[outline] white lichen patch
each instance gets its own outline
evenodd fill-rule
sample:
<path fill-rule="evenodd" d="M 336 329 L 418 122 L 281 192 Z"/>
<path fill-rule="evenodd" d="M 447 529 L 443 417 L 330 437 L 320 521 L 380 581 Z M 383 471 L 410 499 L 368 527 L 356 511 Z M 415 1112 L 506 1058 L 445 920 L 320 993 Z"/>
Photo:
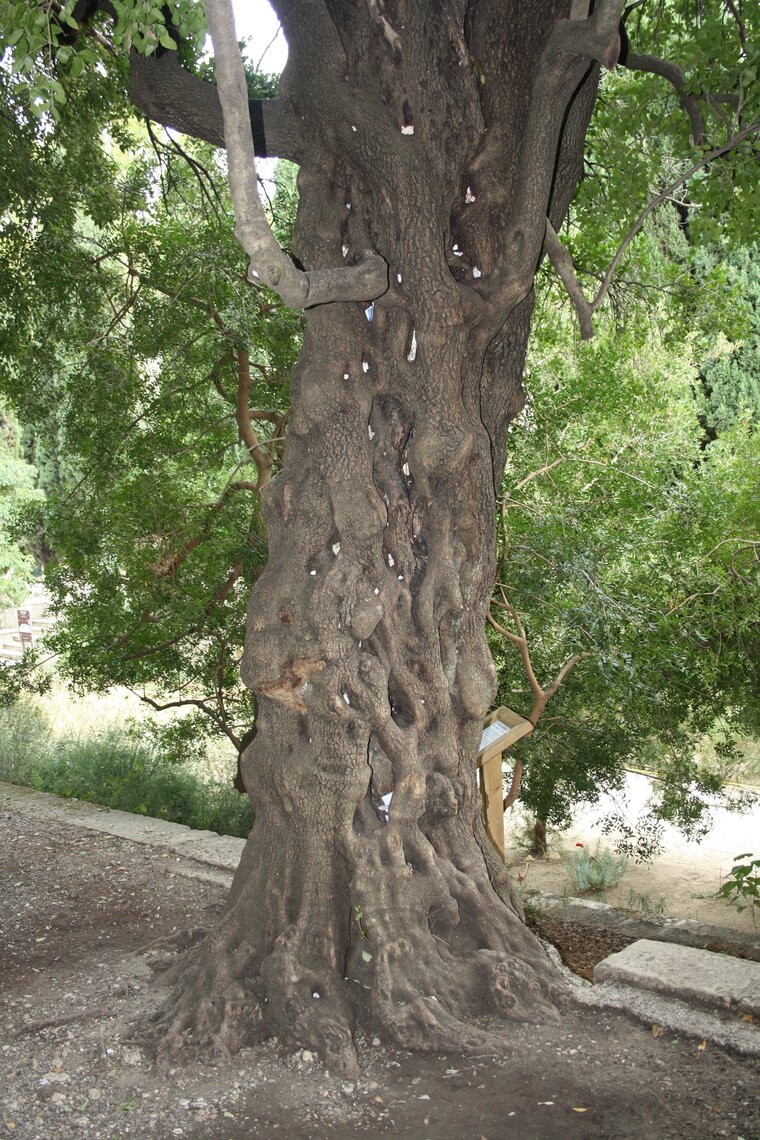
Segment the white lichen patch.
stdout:
<path fill-rule="evenodd" d="M 465 202 L 469 204 L 473 203 L 476 199 L 469 185 L 466 190 L 465 197 Z"/>
<path fill-rule="evenodd" d="M 401 127 L 401 134 L 409 136 L 414 135 L 414 124 L 408 124 Z"/>
<path fill-rule="evenodd" d="M 337 556 L 340 551 L 341 547 L 340 542 L 335 542 L 331 547 L 333 554 Z"/>
<path fill-rule="evenodd" d="M 481 270 L 475 265 L 472 270 L 472 274 L 474 278 L 481 278 L 482 274 Z"/>
<path fill-rule="evenodd" d="M 413 330 L 411 343 L 409 351 L 407 355 L 407 360 L 410 362 L 414 362 L 416 358 L 417 349 L 416 330 Z"/>

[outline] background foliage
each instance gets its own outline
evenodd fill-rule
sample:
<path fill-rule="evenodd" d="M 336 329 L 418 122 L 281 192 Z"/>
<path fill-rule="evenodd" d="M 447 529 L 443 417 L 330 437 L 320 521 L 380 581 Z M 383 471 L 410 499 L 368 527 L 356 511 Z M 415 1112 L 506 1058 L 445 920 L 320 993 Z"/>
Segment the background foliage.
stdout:
<path fill-rule="evenodd" d="M 525 409 L 513 432 L 502 507 L 501 582 L 525 624 L 536 671 L 548 681 L 574 653 L 582 655 L 525 747 L 524 800 L 539 821 L 562 824 L 576 803 L 620 782 L 624 763 L 660 772 L 658 814 L 691 829 L 701 826 L 704 797 L 716 791 L 735 740 L 758 732 L 758 351 L 758 282 L 754 223 L 760 203 L 753 135 L 730 145 L 758 119 L 756 7 L 666 0 L 631 10 L 628 30 L 637 50 L 681 61 L 681 87 L 651 72 L 620 67 L 605 77 L 590 131 L 583 180 L 562 235 L 581 286 L 593 296 L 618 250 L 621 260 L 589 344 L 580 343 L 571 309 L 548 264 L 541 267 Z M 187 0 L 159 9 L 135 0 L 115 2 L 116 19 L 77 26 L 69 0 L 54 19 L 51 6 L 6 0 L 0 6 L 3 169 L 0 173 L 0 396 L 22 427 L 0 445 L 0 512 L 14 520 L 0 543 L 6 582 L 23 580 L 33 556 L 44 571 L 61 622 L 51 646 L 61 673 L 80 691 L 127 685 L 156 706 L 186 709 L 163 731 L 162 750 L 180 758 L 198 752 L 207 733 L 224 733 L 239 749 L 255 717 L 254 702 L 238 680 L 247 593 L 266 555 L 256 488 L 261 472 L 244 429 L 250 427 L 276 470 L 288 406 L 288 374 L 299 345 L 299 322 L 270 295 L 244 283 L 245 265 L 233 236 L 223 159 L 209 148 L 138 123 L 127 97 L 126 49 L 180 51 L 184 66 L 209 79 L 214 67 L 202 56 L 202 10 Z M 493 638 L 501 681 L 499 699 L 525 712 L 532 700 L 514 650 Z M 294 169 L 282 164 L 270 209 L 278 238 L 287 248 L 296 200 Z M 16 694 L 33 663 L 2 671 L 6 693 Z M 276 95 L 276 78 L 249 74 L 251 94 Z M 652 829 L 626 836 L 632 851 L 652 850 Z M 240 415 L 246 358 L 251 378 Z M 711 767 L 697 762 L 700 747 L 714 758 Z M 697 115 L 686 115 L 685 98 L 696 98 Z M 726 155 L 698 165 L 722 145 Z"/>

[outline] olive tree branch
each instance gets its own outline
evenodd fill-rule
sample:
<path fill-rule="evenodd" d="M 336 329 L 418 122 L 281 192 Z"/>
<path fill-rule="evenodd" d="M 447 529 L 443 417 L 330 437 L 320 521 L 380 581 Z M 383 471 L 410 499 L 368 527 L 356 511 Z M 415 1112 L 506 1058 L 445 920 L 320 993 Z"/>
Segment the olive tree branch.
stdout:
<path fill-rule="evenodd" d="M 627 249 L 654 210 L 668 199 L 697 172 L 735 149 L 745 140 L 760 130 L 760 121 L 756 121 L 737 133 L 723 145 L 715 148 L 693 163 L 677 178 L 670 183 L 646 205 L 627 232 L 614 255 L 593 300 L 587 299 L 577 278 L 571 258 L 548 219 L 546 221 L 544 250 L 566 288 L 569 296 L 577 312 L 583 338 L 588 339 L 593 333 L 591 318 L 606 297 L 619 266 Z"/>
<path fill-rule="evenodd" d="M 249 355 L 246 349 L 237 349 L 235 354 L 237 359 L 238 373 L 238 381 L 236 405 L 236 418 L 240 437 L 257 469 L 257 478 L 256 489 L 259 494 L 270 480 L 272 475 L 273 459 L 264 448 L 253 426 L 254 418 L 263 418 L 263 413 L 252 413 L 249 404 L 251 381 Z"/>
<path fill-rule="evenodd" d="M 633 71 L 640 71 L 660 76 L 672 85 L 684 110 L 688 116 L 691 128 L 691 143 L 695 146 L 702 146 L 706 139 L 706 129 L 699 103 L 700 97 L 686 90 L 686 78 L 683 69 L 675 62 L 643 53 L 628 52 L 620 61 L 621 66 Z"/>
<path fill-rule="evenodd" d="M 369 301 L 380 297 L 388 288 L 388 268 L 384 259 L 372 251 L 364 251 L 356 265 L 305 272 L 298 269 L 278 244 L 270 227 L 258 193 L 253 141 L 251 133 L 246 79 L 236 37 L 234 17 L 230 0 L 207 0 L 206 8 L 216 62 L 217 85 L 223 114 L 225 143 L 227 149 L 230 190 L 236 217 L 236 235 L 250 258 L 249 278 L 264 284 L 276 291 L 286 305 L 298 309 L 336 301 Z"/>
<path fill-rule="evenodd" d="M 504 256 L 502 268 L 488 278 L 476 290 L 493 306 L 501 322 L 525 298 L 531 289 L 545 239 L 545 219 L 550 207 L 558 153 L 561 144 L 568 106 L 592 63 L 597 62 L 611 69 L 615 64 L 620 46 L 619 26 L 623 5 L 622 0 L 599 0 L 592 14 L 588 15 L 588 0 L 574 0 L 570 18 L 557 21 L 546 43 L 535 80 L 520 155 L 519 174 L 502 243 Z"/>
<path fill-rule="evenodd" d="M 206 700 L 201 698 L 196 699 L 186 698 L 165 702 L 160 702 L 150 697 L 144 692 L 140 693 L 131 687 L 127 686 L 132 693 L 154 710 L 160 712 L 175 708 L 194 706 L 198 708 L 214 722 L 221 731 L 225 734 L 239 752 L 241 745 L 240 739 L 229 726 L 225 713 L 223 702 L 219 702 L 219 695 L 215 694 L 214 698 L 221 707 L 221 712 L 216 712 Z"/>

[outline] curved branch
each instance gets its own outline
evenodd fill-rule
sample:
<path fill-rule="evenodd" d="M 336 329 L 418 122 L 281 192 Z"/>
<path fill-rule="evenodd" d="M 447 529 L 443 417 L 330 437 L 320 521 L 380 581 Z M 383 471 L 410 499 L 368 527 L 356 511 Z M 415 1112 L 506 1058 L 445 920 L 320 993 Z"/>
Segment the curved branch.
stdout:
<path fill-rule="evenodd" d="M 572 260 L 564 245 L 559 238 L 549 219 L 547 217 L 544 248 L 551 263 L 564 285 L 577 313 L 581 331 L 582 339 L 587 340 L 592 338 L 594 334 L 592 318 L 594 310 L 588 301 L 577 278 Z"/>
<path fill-rule="evenodd" d="M 230 0 L 207 0 L 206 7 L 210 32 L 214 47 L 219 98 L 221 103 L 228 160 L 230 190 L 237 220 L 236 235 L 250 258 L 249 278 L 265 284 L 279 294 L 285 304 L 298 309 L 336 301 L 369 301 L 380 297 L 388 288 L 388 267 L 383 258 L 371 251 L 365 251 L 355 266 L 304 272 L 298 269 L 280 247 L 271 230 L 258 193 L 253 142 L 251 136 L 246 79 L 236 37 L 234 17 Z"/>
<path fill-rule="evenodd" d="M 694 146 L 703 145 L 707 136 L 703 117 L 699 105 L 699 97 L 685 90 L 686 81 L 683 69 L 672 61 L 641 53 L 628 52 L 619 62 L 624 67 L 630 70 L 639 71 L 658 75 L 668 81 L 676 91 L 682 106 L 688 115 L 691 127 L 691 141 Z"/>

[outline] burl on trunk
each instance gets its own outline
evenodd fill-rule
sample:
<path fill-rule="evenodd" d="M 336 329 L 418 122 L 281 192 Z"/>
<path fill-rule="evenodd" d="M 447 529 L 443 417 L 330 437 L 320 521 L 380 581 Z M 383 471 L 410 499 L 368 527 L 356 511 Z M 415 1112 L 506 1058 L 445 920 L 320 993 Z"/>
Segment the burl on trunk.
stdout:
<path fill-rule="evenodd" d="M 526 928 L 503 869 L 484 837 L 475 763 L 481 724 L 494 695 L 495 675 L 484 637 L 484 621 L 494 578 L 494 506 L 503 468 L 507 425 L 522 405 L 521 376 L 532 308 L 532 281 L 542 254 L 547 218 L 558 228 L 577 182 L 583 139 L 596 91 L 598 65 L 613 51 L 620 6 L 552 0 L 333 4 L 323 0 L 277 3 L 290 46 L 281 107 L 300 167 L 295 253 L 305 269 L 355 264 L 370 249 L 387 262 L 387 290 L 372 303 L 344 300 L 307 309 L 304 348 L 293 379 L 292 406 L 283 468 L 262 495 L 271 553 L 250 602 L 243 678 L 258 694 L 258 732 L 242 764 L 256 819 L 221 923 L 177 970 L 178 994 L 158 1024 L 165 1054 L 189 1042 L 231 1050 L 266 1036 L 318 1049 L 329 1066 L 350 1072 L 356 1064 L 353 1040 L 357 1026 L 408 1049 L 463 1050 L 499 1048 L 505 1038 L 476 1020 L 484 1014 L 534 1019 L 551 1012 L 561 987 L 544 951 Z M 379 798 L 394 793 L 387 818 Z"/>

